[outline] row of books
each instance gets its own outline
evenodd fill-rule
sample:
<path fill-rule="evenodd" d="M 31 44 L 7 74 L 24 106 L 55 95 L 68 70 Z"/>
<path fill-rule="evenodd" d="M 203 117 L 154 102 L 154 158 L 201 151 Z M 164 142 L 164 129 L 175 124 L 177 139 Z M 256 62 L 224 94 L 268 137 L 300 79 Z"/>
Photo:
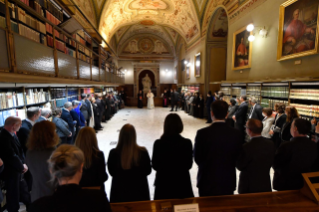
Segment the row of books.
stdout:
<path fill-rule="evenodd" d="M 73 40 L 65 36 L 64 37 L 64 41 L 71 46 L 74 46 L 72 47 L 76 48 L 76 42 Z"/>
<path fill-rule="evenodd" d="M 293 99 L 311 100 L 319 100 L 319 89 L 291 89 L 290 92 L 290 98 Z"/>
<path fill-rule="evenodd" d="M 261 106 L 264 108 L 270 108 L 274 110 L 274 107 L 276 103 L 285 103 L 283 104 L 288 105 L 288 101 L 280 100 L 276 100 L 272 99 L 262 98 L 261 102 Z"/>
<path fill-rule="evenodd" d="M 41 4 L 35 0 L 32 0 L 30 3 L 30 7 L 34 9 L 36 12 L 42 16 L 44 16 L 44 14 Z"/>
<path fill-rule="evenodd" d="M 69 89 L 67 90 L 68 96 L 73 96 L 78 95 L 78 89 Z"/>
<path fill-rule="evenodd" d="M 77 33 L 77 35 L 81 36 L 82 39 L 84 39 L 84 41 L 88 42 L 90 45 L 92 42 L 92 40 L 90 36 L 82 30 L 79 30 Z M 78 39 L 78 37 L 75 38 Z M 84 42 L 83 44 L 85 44 Z"/>
<path fill-rule="evenodd" d="M 231 89 L 231 95 L 234 96 L 238 97 L 246 95 L 246 89 L 240 88 L 235 88 L 235 87 Z"/>
<path fill-rule="evenodd" d="M 10 108 L 22 106 L 24 106 L 23 93 L 7 92 L 4 92 L 0 93 L 0 110 Z"/>
<path fill-rule="evenodd" d="M 79 52 L 78 53 L 78 57 L 79 59 L 88 63 L 90 63 L 90 58 L 83 54 Z"/>
<path fill-rule="evenodd" d="M 77 34 L 76 35 L 76 40 L 81 43 L 81 44 L 86 45 L 86 41 L 83 39 Z"/>
<path fill-rule="evenodd" d="M 289 87 L 262 87 L 261 94 L 261 96 L 268 97 L 275 97 L 284 98 L 288 98 L 289 92 Z"/>
<path fill-rule="evenodd" d="M 28 38 L 34 41 L 39 43 L 46 44 L 46 40 L 45 35 L 41 34 L 38 32 L 32 29 L 21 24 L 18 24 L 19 29 L 19 33 L 20 35 Z"/>
<path fill-rule="evenodd" d="M 106 59 L 108 58 L 108 54 L 107 53 L 103 48 L 104 47 L 100 47 L 101 51 L 101 56 L 103 56 L 105 60 Z"/>
<path fill-rule="evenodd" d="M 38 92 L 38 89 L 26 89 L 26 104 L 28 105 L 32 104 L 36 104 L 45 102 L 49 101 L 49 93 L 42 90 L 41 88 Z"/>
<path fill-rule="evenodd" d="M 20 0 L 20 1 L 29 6 L 29 0 Z"/>
<path fill-rule="evenodd" d="M 55 99 L 54 104 L 56 105 L 54 106 L 60 108 L 64 106 L 64 104 L 69 100 L 66 98 L 61 98 L 59 99 Z"/>
<path fill-rule="evenodd" d="M 5 14 L 6 14 L 5 4 L 4 0 L 0 0 L 0 13 Z"/>
<path fill-rule="evenodd" d="M 6 28 L 6 18 L 1 16 L 0 17 L 0 27 L 5 28 Z"/>
<path fill-rule="evenodd" d="M 69 102 L 71 102 L 75 100 L 78 100 L 78 96 L 72 96 L 67 98 Z"/>
<path fill-rule="evenodd" d="M 290 106 L 294 106 L 297 110 L 300 115 L 308 116 L 313 117 L 319 118 L 319 105 L 312 105 L 296 104 L 290 104 Z"/>
<path fill-rule="evenodd" d="M 11 20 L 10 19 L 11 26 L 11 30 L 16 33 L 19 33 L 19 27 L 18 23 Z"/>
<path fill-rule="evenodd" d="M 48 11 L 45 11 L 46 17 L 49 21 L 56 25 L 58 25 L 62 22 L 60 20 L 53 15 Z"/>
<path fill-rule="evenodd" d="M 226 95 L 230 96 L 231 94 L 231 88 L 229 87 L 221 87 L 220 92 L 221 90 L 224 94 L 225 95 Z"/>
<path fill-rule="evenodd" d="M 76 51 L 70 49 L 65 47 L 64 53 L 73 57 L 76 58 Z"/>
<path fill-rule="evenodd" d="M 52 99 L 65 98 L 66 96 L 66 89 L 64 88 L 51 88 L 51 95 Z"/>
<path fill-rule="evenodd" d="M 45 8 L 49 11 L 51 15 L 55 16 L 60 22 L 60 23 L 63 22 L 63 13 L 60 9 L 56 7 L 54 3 L 52 3 L 52 0 L 46 0 L 44 1 L 45 5 Z M 56 25 L 58 25 L 57 23 Z"/>
<path fill-rule="evenodd" d="M 46 32 L 51 33 L 49 34 L 53 34 L 53 28 L 50 24 L 46 23 Z M 56 37 L 58 37 L 59 39 L 60 33 L 56 30 L 54 29 L 55 38 Z"/>
<path fill-rule="evenodd" d="M 6 119 L 11 116 L 17 116 L 21 118 L 22 120 L 26 119 L 26 113 L 24 109 L 10 109 L 12 110 L 8 110 L 0 111 L 0 127 L 3 127 Z"/>
<path fill-rule="evenodd" d="M 79 46 L 78 48 L 80 49 L 78 50 L 84 53 L 88 56 L 91 56 L 91 52 L 86 48 L 80 45 Z"/>
<path fill-rule="evenodd" d="M 18 12 L 18 19 L 22 22 L 31 27 L 39 31 L 44 34 L 46 34 L 46 28 L 45 24 L 44 24 L 36 19 L 27 14 L 26 13 L 24 10 L 19 7 L 17 8 Z"/>
<path fill-rule="evenodd" d="M 88 94 L 94 93 L 94 88 L 84 88 L 83 91 L 83 93 Z"/>

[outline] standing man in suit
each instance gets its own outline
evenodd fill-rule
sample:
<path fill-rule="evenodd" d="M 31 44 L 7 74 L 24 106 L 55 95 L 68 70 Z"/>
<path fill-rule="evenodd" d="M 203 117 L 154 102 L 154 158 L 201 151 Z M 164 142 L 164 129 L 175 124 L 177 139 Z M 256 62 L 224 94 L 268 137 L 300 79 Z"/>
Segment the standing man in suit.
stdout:
<path fill-rule="evenodd" d="M 81 97 L 81 106 L 80 110 L 82 114 L 83 115 L 86 122 L 87 123 L 86 126 L 89 126 L 89 117 L 88 106 L 86 102 L 87 96 L 86 98 L 86 94 L 82 94 Z"/>
<path fill-rule="evenodd" d="M 251 106 L 250 112 L 248 118 L 249 119 L 257 119 L 261 121 L 265 118 L 263 116 L 262 113 L 262 108 L 263 110 L 262 106 L 260 106 L 257 102 L 256 98 L 254 97 L 252 97 L 249 102 Z"/>
<path fill-rule="evenodd" d="M 214 101 L 215 100 L 213 96 L 212 97 L 212 93 L 210 90 L 207 95 L 206 101 L 207 117 L 207 122 L 205 123 L 212 123 L 211 114 L 211 105 Z"/>
<path fill-rule="evenodd" d="M 210 126 L 199 130 L 195 138 L 194 155 L 194 159 L 198 166 L 197 185 L 200 197 L 205 196 L 232 195 L 236 187 L 236 163 L 242 148 L 242 143 L 240 131 L 229 126 L 225 122 L 228 110 L 228 104 L 224 101 L 216 100 L 211 106 L 211 115 L 214 123 Z"/>
<path fill-rule="evenodd" d="M 311 172 L 317 157 L 317 148 L 316 143 L 310 140 L 307 136 L 311 129 L 311 123 L 305 119 L 296 118 L 291 125 L 290 132 L 293 138 L 289 141 L 281 144 L 276 153 L 273 167 L 275 171 L 273 181 L 273 188 L 278 191 L 291 190 L 298 190 L 302 188 L 304 183 L 302 173 Z"/>
<path fill-rule="evenodd" d="M 87 98 L 85 100 L 86 106 L 87 104 L 88 117 L 87 126 L 90 126 L 90 122 L 91 118 L 93 115 L 92 106 L 91 101 L 90 101 L 92 97 L 91 96 L 90 94 L 87 94 Z"/>
<path fill-rule="evenodd" d="M 261 133 L 263 129 L 263 125 L 261 121 L 256 119 L 249 119 L 246 124 L 246 131 L 250 138 L 250 142 L 243 144 L 243 150 L 238 160 L 236 165 L 237 169 L 241 171 L 239 179 L 239 185 L 238 192 L 241 194 L 249 193 L 268 192 L 272 192 L 271 186 L 271 182 L 269 173 L 271 168 L 273 164 L 275 153 L 275 147 L 272 141 L 261 136 Z"/>
<path fill-rule="evenodd" d="M 72 134 L 71 136 L 67 138 L 68 144 L 73 144 L 73 140 L 75 132 L 74 130 L 75 126 L 76 123 L 74 121 L 70 113 L 71 110 L 73 109 L 72 104 L 71 102 L 67 102 L 64 104 L 64 108 L 62 110 L 61 118 L 66 122 L 68 123 L 69 129 L 70 130 Z"/>
<path fill-rule="evenodd" d="M 101 125 L 103 114 L 104 114 L 105 106 L 102 100 L 102 96 L 100 94 L 96 94 L 96 100 L 97 108 L 99 112 L 98 120 L 97 125 L 99 126 L 95 126 L 99 129 L 103 129 L 103 126 Z M 112 98 L 113 100 L 113 97 Z"/>
<path fill-rule="evenodd" d="M 240 104 L 237 111 L 235 113 L 233 117 L 233 119 L 235 122 L 235 128 L 239 130 L 242 134 L 242 141 L 245 142 L 246 133 L 245 132 L 245 125 L 247 120 L 247 116 L 248 104 L 246 103 L 247 97 L 245 96 L 241 96 L 239 100 L 240 101 L 239 104 Z"/>
<path fill-rule="evenodd" d="M 41 116 L 35 121 L 38 122 L 49 120 L 47 119 L 50 118 L 52 114 L 52 113 L 51 109 L 47 108 L 42 108 L 41 111 Z"/>
<path fill-rule="evenodd" d="M 170 89 L 170 94 L 171 106 L 171 110 L 169 111 L 174 111 L 174 108 L 176 105 L 176 110 L 175 111 L 177 111 L 177 107 L 176 102 L 177 104 L 177 100 L 176 91 L 175 93 L 173 89 Z"/>
<path fill-rule="evenodd" d="M 19 202 L 23 202 L 27 207 L 31 202 L 31 197 L 29 192 L 28 187 L 24 179 L 24 174 L 28 171 L 28 167 L 25 163 L 25 156 L 21 145 L 18 138 L 15 134 L 20 128 L 22 123 L 20 118 L 11 116 L 6 119 L 4 127 L 0 134 L 0 155 L 5 165 L 1 178 L 5 181 L 5 183 L 7 190 L 6 196 L 7 202 L 7 208 L 8 212 L 17 212 L 20 207 Z"/>

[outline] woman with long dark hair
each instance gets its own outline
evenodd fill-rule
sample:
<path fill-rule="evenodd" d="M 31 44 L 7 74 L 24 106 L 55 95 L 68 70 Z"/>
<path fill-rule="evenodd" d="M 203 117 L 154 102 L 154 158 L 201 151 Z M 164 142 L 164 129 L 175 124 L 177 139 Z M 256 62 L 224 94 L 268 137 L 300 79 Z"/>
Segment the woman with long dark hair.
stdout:
<path fill-rule="evenodd" d="M 151 172 L 151 163 L 149 155 L 145 147 L 138 146 L 136 140 L 136 132 L 134 126 L 127 124 L 122 127 L 119 135 L 119 139 L 117 147 L 111 150 L 109 156 L 107 164 L 110 175 L 113 177 L 112 182 L 111 189 L 110 202 L 122 202 L 145 201 L 150 200 L 150 197 L 148 184 L 147 177 Z"/>
<path fill-rule="evenodd" d="M 99 149 L 97 141 L 96 134 L 94 129 L 90 127 L 85 127 L 80 130 L 77 138 L 75 142 L 75 146 L 76 146 L 83 151 L 85 160 L 84 161 L 83 174 L 79 185 L 82 187 L 100 187 L 102 191 L 105 191 L 104 187 L 104 183 L 108 178 L 106 171 L 106 165 L 104 155 L 104 153 Z"/>
<path fill-rule="evenodd" d="M 153 149 L 153 154 L 152 161 L 153 169 L 157 171 L 154 186 L 155 184 L 155 193 L 154 198 L 155 200 L 160 199 L 189 198 L 194 197 L 191 182 L 189 170 L 191 169 L 193 162 L 193 155 L 192 144 L 190 140 L 183 137 L 179 134 L 183 131 L 183 124 L 181 118 L 176 114 L 169 114 L 164 121 L 164 132 L 160 139 L 155 141 Z"/>
<path fill-rule="evenodd" d="M 299 118 L 299 114 L 295 107 L 291 106 L 287 106 L 285 110 L 285 113 L 287 117 L 286 119 L 286 123 L 283 126 L 281 133 L 281 141 L 282 143 L 288 141 L 292 138 L 292 136 L 290 132 L 291 125 L 294 120 L 294 119 Z"/>

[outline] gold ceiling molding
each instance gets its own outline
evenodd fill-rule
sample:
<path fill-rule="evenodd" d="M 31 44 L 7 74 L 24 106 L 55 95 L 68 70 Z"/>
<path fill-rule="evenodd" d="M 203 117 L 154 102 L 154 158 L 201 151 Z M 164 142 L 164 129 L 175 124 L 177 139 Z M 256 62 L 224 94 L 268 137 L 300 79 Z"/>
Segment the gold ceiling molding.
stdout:
<path fill-rule="evenodd" d="M 192 0 L 108 0 L 103 10 L 99 27 L 99 31 L 105 40 L 108 42 L 112 37 L 122 26 L 129 25 L 133 25 L 141 22 L 142 21 L 152 21 L 158 25 L 167 26 L 173 29 L 181 35 L 187 42 L 191 42 L 199 37 L 200 37 L 200 26 L 197 14 Z"/>

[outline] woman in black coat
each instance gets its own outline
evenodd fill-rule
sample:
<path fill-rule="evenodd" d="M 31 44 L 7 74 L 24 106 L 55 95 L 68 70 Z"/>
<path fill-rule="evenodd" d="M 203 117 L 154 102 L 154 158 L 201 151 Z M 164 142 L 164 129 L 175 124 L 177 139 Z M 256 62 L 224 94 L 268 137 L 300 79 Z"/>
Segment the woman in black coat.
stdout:
<path fill-rule="evenodd" d="M 138 108 L 143 108 L 143 94 L 141 89 L 138 94 Z"/>
<path fill-rule="evenodd" d="M 104 154 L 99 148 L 98 145 L 95 131 L 90 127 L 85 127 L 81 129 L 75 142 L 75 146 L 76 146 L 83 151 L 85 160 L 84 163 L 83 172 L 81 180 L 79 185 L 82 187 L 100 187 L 100 191 L 101 190 L 105 192 L 104 185 L 105 181 L 107 181 L 108 177 L 106 170 L 106 165 L 105 161 Z"/>
<path fill-rule="evenodd" d="M 192 189 L 191 180 L 189 172 L 193 163 L 193 155 L 192 144 L 190 140 L 183 137 L 179 134 L 183 131 L 183 122 L 177 114 L 169 114 L 166 118 L 164 124 L 164 133 L 160 139 L 155 141 L 153 151 L 152 163 L 153 169 L 157 171 L 154 186 L 155 184 L 155 193 L 154 200 L 163 199 L 189 198 L 194 197 Z"/>
<path fill-rule="evenodd" d="M 202 118 L 200 119 L 204 118 L 204 100 L 202 94 L 199 95 L 198 105 L 197 103 L 198 113 L 198 118 Z"/>
<path fill-rule="evenodd" d="M 286 117 L 286 123 L 283 125 L 281 133 L 281 143 L 288 141 L 292 138 L 292 136 L 290 132 L 291 125 L 294 119 L 299 118 L 299 116 L 298 112 L 295 107 L 289 106 L 287 106 L 285 110 Z"/>
<path fill-rule="evenodd" d="M 112 182 L 111 189 L 110 202 L 114 203 L 121 202 L 146 201 L 151 199 L 150 198 L 147 176 L 151 173 L 151 163 L 149 155 L 146 148 L 138 146 L 136 142 L 136 132 L 134 127 L 130 124 L 126 124 L 121 129 L 119 137 L 119 141 L 117 147 L 111 150 L 109 156 L 107 164 L 110 175 L 113 177 Z"/>
<path fill-rule="evenodd" d="M 230 102 L 230 104 L 228 110 L 228 115 L 226 121 L 227 124 L 232 127 L 235 127 L 235 123 L 232 117 L 233 117 L 233 116 L 236 112 L 239 106 L 237 104 L 236 106 L 236 101 L 235 99 L 231 99 Z"/>

